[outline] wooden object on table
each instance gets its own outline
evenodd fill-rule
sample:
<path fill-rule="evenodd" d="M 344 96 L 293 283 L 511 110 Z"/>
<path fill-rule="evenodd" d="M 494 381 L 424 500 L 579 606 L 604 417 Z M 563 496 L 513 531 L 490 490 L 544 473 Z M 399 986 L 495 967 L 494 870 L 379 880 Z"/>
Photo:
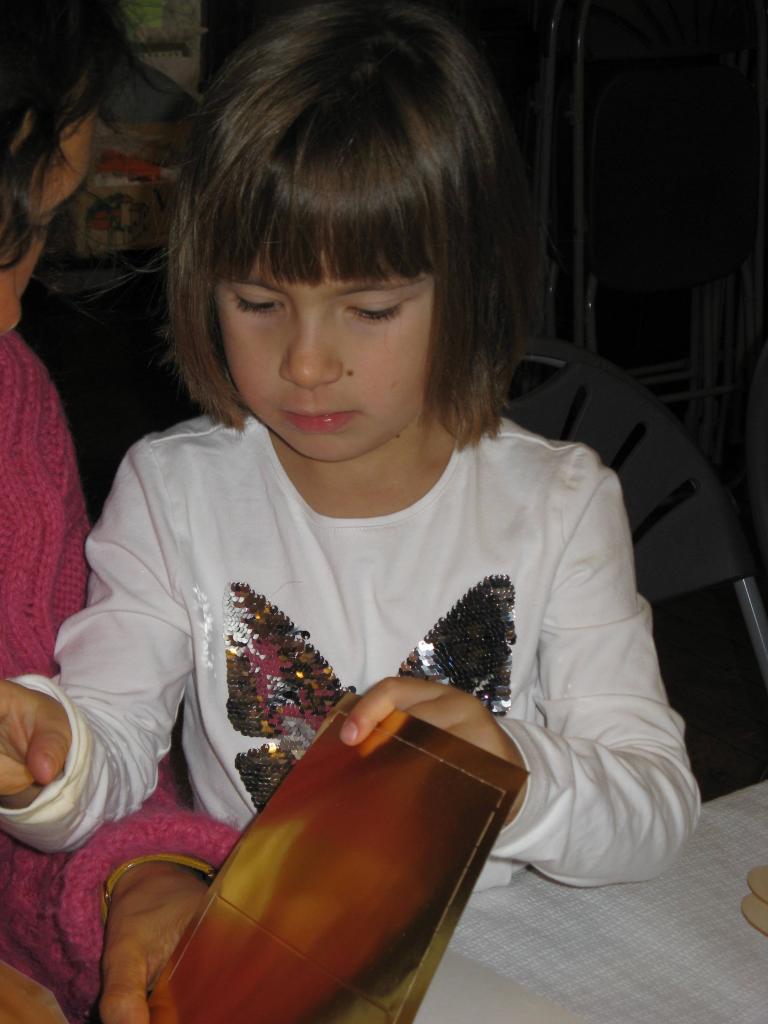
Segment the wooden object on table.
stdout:
<path fill-rule="evenodd" d="M 768 865 L 763 865 L 750 870 L 747 879 L 751 892 L 742 901 L 741 906 L 742 912 L 749 923 L 768 936 Z"/>

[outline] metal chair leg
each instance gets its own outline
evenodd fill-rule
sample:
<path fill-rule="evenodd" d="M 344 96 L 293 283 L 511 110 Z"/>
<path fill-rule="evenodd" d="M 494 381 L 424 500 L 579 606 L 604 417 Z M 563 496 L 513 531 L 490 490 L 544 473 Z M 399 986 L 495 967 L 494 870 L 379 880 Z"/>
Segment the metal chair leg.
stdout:
<path fill-rule="evenodd" d="M 764 683 L 768 690 L 768 618 L 763 600 L 754 577 L 745 577 L 734 582 L 734 586 L 744 619 L 757 660 Z"/>

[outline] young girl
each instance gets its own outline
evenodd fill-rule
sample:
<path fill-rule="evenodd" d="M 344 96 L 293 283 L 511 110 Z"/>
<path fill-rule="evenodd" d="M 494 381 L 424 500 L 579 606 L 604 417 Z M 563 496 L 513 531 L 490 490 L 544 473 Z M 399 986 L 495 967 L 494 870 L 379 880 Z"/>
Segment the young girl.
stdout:
<path fill-rule="evenodd" d="M 335 702 L 351 687 L 363 694 L 343 739 L 356 744 L 393 708 L 398 707 L 529 768 L 523 803 L 499 838 L 480 884 L 505 883 L 517 865 L 529 863 L 561 882 L 588 884 L 647 878 L 671 863 L 697 820 L 698 794 L 687 764 L 681 722 L 667 704 L 653 646 L 649 609 L 635 591 L 631 542 L 616 478 L 583 446 L 549 442 L 501 419 L 502 405 L 524 340 L 532 261 L 523 171 L 500 101 L 474 50 L 441 16 L 415 5 L 320 4 L 281 20 L 242 46 L 205 98 L 181 176 L 169 257 L 171 331 L 179 372 L 207 415 L 140 442 L 128 453 L 88 547 L 92 573 L 88 608 L 64 625 L 56 648 L 61 678 L 19 680 L 63 739 L 67 762 L 45 745 L 48 726 L 31 726 L 19 742 L 19 774 L 0 791 L 20 791 L 2 825 L 34 846 L 73 848 L 103 822 L 135 810 L 152 790 L 180 701 L 184 699 L 184 745 L 197 807 L 241 829 L 267 800 Z"/>

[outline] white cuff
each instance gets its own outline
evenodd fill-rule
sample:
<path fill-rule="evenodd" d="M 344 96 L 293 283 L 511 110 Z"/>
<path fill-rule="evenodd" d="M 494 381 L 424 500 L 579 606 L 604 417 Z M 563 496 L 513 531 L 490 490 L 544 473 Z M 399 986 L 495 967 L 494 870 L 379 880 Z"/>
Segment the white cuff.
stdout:
<path fill-rule="evenodd" d="M 507 720 L 501 719 L 496 720 L 516 745 L 524 766 L 529 775 L 523 800 L 513 820 L 501 829 L 492 849 L 489 859 L 500 858 L 513 861 L 517 859 L 515 841 L 526 832 L 531 814 L 530 806 L 533 801 L 531 790 L 537 783 L 532 777 L 531 763 L 535 762 L 537 752 L 535 746 L 531 741 L 527 727 L 528 723 L 523 723 L 516 719 Z"/>

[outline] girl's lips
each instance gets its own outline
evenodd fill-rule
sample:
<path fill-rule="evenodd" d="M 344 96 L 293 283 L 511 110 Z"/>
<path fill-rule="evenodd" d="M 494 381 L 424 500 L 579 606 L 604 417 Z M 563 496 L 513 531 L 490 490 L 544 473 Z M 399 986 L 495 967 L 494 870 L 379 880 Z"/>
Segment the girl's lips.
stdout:
<path fill-rule="evenodd" d="M 283 414 L 288 422 L 302 432 L 318 434 L 323 433 L 334 433 L 344 428 L 350 421 L 354 414 L 349 411 L 307 415 L 287 411 Z"/>

